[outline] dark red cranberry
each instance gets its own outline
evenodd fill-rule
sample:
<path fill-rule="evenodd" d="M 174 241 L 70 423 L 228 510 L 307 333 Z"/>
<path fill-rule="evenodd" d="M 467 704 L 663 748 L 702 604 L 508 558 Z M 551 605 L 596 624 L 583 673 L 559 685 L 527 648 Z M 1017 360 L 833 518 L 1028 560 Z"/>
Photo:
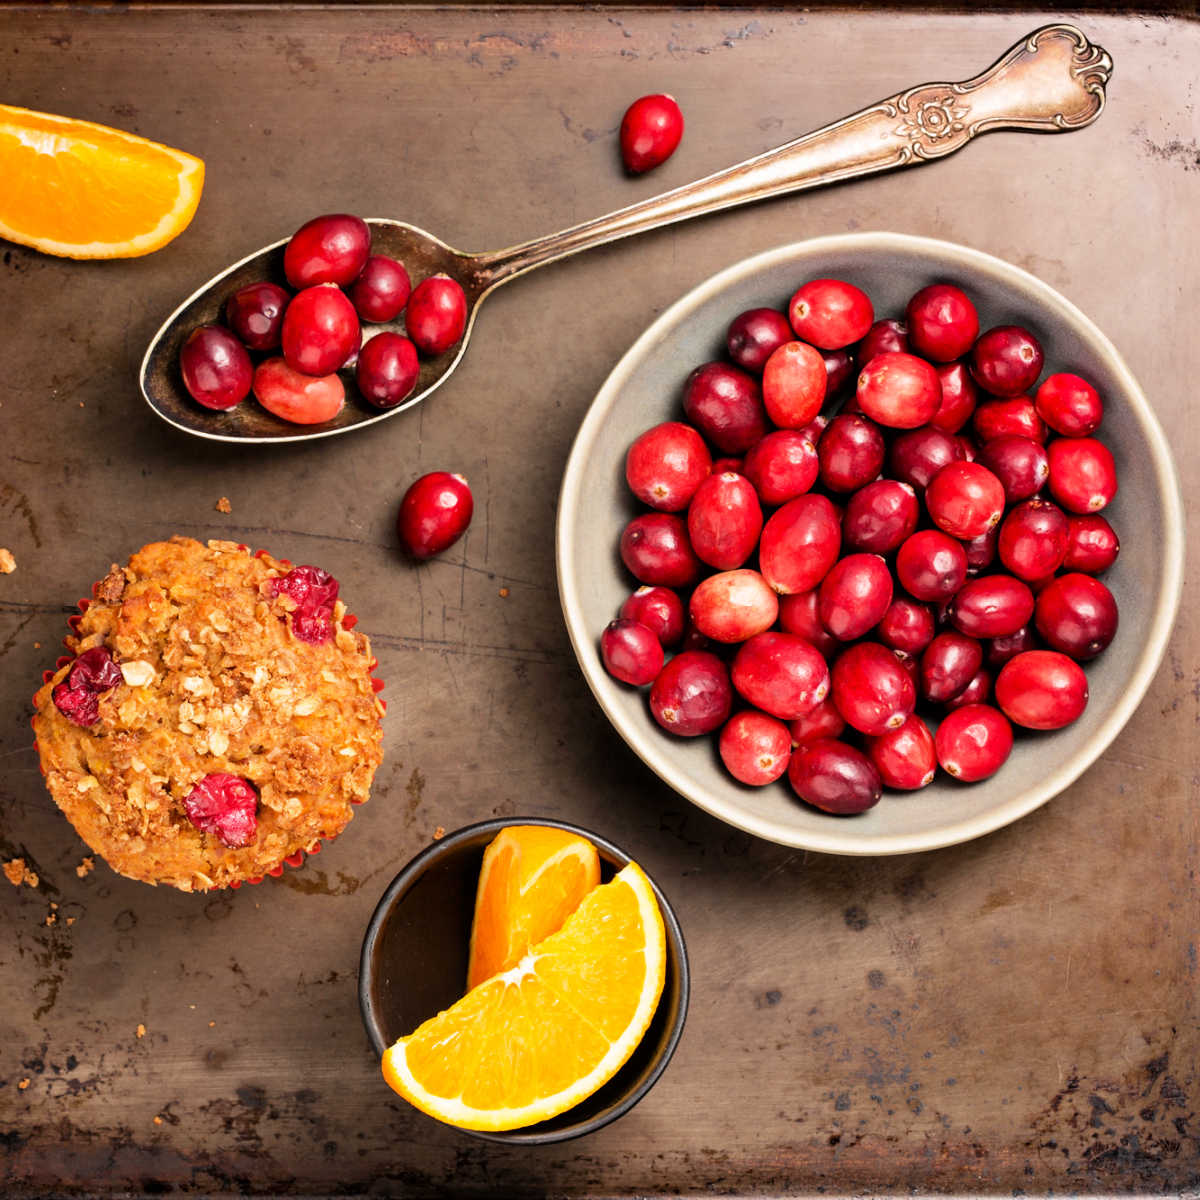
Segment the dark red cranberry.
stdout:
<path fill-rule="evenodd" d="M 753 786 L 763 786 L 780 778 L 786 770 L 791 756 L 791 737 L 787 725 L 775 718 L 752 710 L 736 713 L 721 730 L 718 747 L 721 758 L 729 772 L 742 783 Z"/>
<path fill-rule="evenodd" d="M 1093 438 L 1056 438 L 1048 447 L 1049 469 L 1049 489 L 1055 500 L 1071 513 L 1081 514 L 1098 512 L 1117 495 L 1118 485 L 1115 464 L 1112 454 L 1101 442 Z"/>
<path fill-rule="evenodd" d="M 226 320 L 237 337 L 250 350 L 265 351 L 277 348 L 280 344 L 283 315 L 290 300 L 290 294 L 277 284 L 263 281 L 243 286 L 227 300 L 225 308 Z"/>
<path fill-rule="evenodd" d="M 731 710 L 733 694 L 726 666 L 715 654 L 700 650 L 685 650 L 669 660 L 659 673 L 651 688 L 649 703 L 653 717 L 662 728 L 678 736 L 693 737 L 712 732 L 724 724 Z"/>
<path fill-rule="evenodd" d="M 931 425 L 899 434 L 892 441 L 888 457 L 888 467 L 893 477 L 922 492 L 937 472 L 949 463 L 963 460 L 963 452 L 957 438 Z"/>
<path fill-rule="evenodd" d="M 727 330 L 726 343 L 729 356 L 736 365 L 747 371 L 758 373 L 762 371 L 767 360 L 776 349 L 793 338 L 793 333 L 785 315 L 777 309 L 763 307 L 743 311 L 734 318 Z"/>
<path fill-rule="evenodd" d="M 833 350 L 822 350 L 821 354 L 826 367 L 827 377 L 826 396 L 831 397 L 835 396 L 856 377 L 856 365 L 854 356 L 846 347 Z"/>
<path fill-rule="evenodd" d="M 331 285 L 323 284 L 302 290 L 293 297 L 284 314 L 281 338 L 284 359 L 293 370 L 312 376 L 326 376 L 338 370 L 358 346 L 361 333 L 357 315 L 352 305 L 341 290 Z"/>
<path fill-rule="evenodd" d="M 914 350 L 928 359 L 944 363 L 960 358 L 970 350 L 979 332 L 979 319 L 974 305 L 963 291 L 951 284 L 935 283 L 920 290 L 909 301 L 906 311 L 910 341 Z"/>
<path fill-rule="evenodd" d="M 322 377 L 311 376 L 295 370 L 280 356 L 274 356 L 258 364 L 253 375 L 253 394 L 263 408 L 283 420 L 302 425 L 319 424 L 332 419 L 341 412 L 345 404 L 345 387 L 339 375 L 332 373 Z"/>
<path fill-rule="evenodd" d="M 978 640 L 953 631 L 945 631 L 935 636 L 922 655 L 920 666 L 920 690 L 924 698 L 935 703 L 947 701 L 960 693 L 971 681 L 983 664 L 983 648 Z"/>
<path fill-rule="evenodd" d="M 728 364 L 713 361 L 692 371 L 684 385 L 683 406 L 686 416 L 717 449 L 726 454 L 743 454 L 765 435 L 768 429 L 759 383 L 754 377 Z"/>
<path fill-rule="evenodd" d="M 360 351 L 355 370 L 357 386 L 364 399 L 378 408 L 390 408 L 399 404 L 412 393 L 419 375 L 419 363 L 416 348 L 408 338 L 391 331 L 382 331 L 367 341 Z"/>
<path fill-rule="evenodd" d="M 952 536 L 966 540 L 976 538 L 998 523 L 1004 511 L 1005 495 L 1003 486 L 998 478 L 982 464 L 969 462 L 952 462 L 939 470 L 926 488 L 925 503 L 930 516 L 938 527 Z"/>
<path fill-rule="evenodd" d="M 759 573 L 749 568 L 719 572 L 702 580 L 692 593 L 689 603 L 689 613 L 693 626 L 705 636 L 721 643 L 737 643 L 770 629 L 778 616 L 778 598 Z"/>
<path fill-rule="evenodd" d="M 601 636 L 600 647 L 602 661 L 609 674 L 620 681 L 635 686 L 641 686 L 651 683 L 665 664 L 662 645 L 653 631 L 637 622 L 626 618 L 619 618 L 609 623 Z"/>
<path fill-rule="evenodd" d="M 828 737 L 803 743 L 793 751 L 788 770 L 789 783 L 801 800 L 825 812 L 840 815 L 852 815 L 866 811 L 878 803 L 882 795 L 882 783 L 877 769 L 862 752 L 843 742 Z"/>
<path fill-rule="evenodd" d="M 1111 642 L 1116 633 L 1118 624 L 1118 609 L 1113 595 L 1103 582 L 1091 575 L 1073 572 L 1054 578 L 1037 596 L 1035 612 L 1035 625 L 1039 634 L 1054 649 L 1060 651 L 1079 661 L 1088 661 L 1102 652 Z"/>
<path fill-rule="evenodd" d="M 403 264 L 386 255 L 373 255 L 368 257 L 362 271 L 348 290 L 348 296 L 362 320 L 374 323 L 390 322 L 396 318 L 408 302 L 412 290 L 410 277 Z"/>
<path fill-rule="evenodd" d="M 876 635 L 880 641 L 894 651 L 900 658 L 917 656 L 928 646 L 935 636 L 935 624 L 932 611 L 928 605 L 914 600 L 906 596 L 897 596 L 892 601 L 878 625 Z"/>
<path fill-rule="evenodd" d="M 683 115 L 677 101 L 669 94 L 650 94 L 636 100 L 626 109 L 621 122 L 619 136 L 620 150 L 625 167 L 631 173 L 640 174 L 659 166 L 672 155 L 680 143 L 684 129 Z"/>
<path fill-rule="evenodd" d="M 915 790 L 931 784 L 936 774 L 937 760 L 933 736 L 922 719 L 914 713 L 900 726 L 868 740 L 867 751 L 885 786 L 905 790 Z"/>
<path fill-rule="evenodd" d="M 921 530 L 910 536 L 898 549 L 895 567 L 898 581 L 915 599 L 937 603 L 949 599 L 962 587 L 967 578 L 968 563 L 962 543 L 939 530 Z"/>
<path fill-rule="evenodd" d="M 633 494 L 644 503 L 660 511 L 675 512 L 686 508 L 699 487 L 709 476 L 712 465 L 711 455 L 700 434 L 690 426 L 681 422 L 670 421 L 658 425 L 642 433 L 630 446 L 625 459 L 625 478 Z"/>
<path fill-rule="evenodd" d="M 405 323 L 408 335 L 422 354 L 436 356 L 445 353 L 461 339 L 466 328 L 467 308 L 465 295 L 459 283 L 443 273 L 424 278 L 413 290 L 406 305 Z"/>
<path fill-rule="evenodd" d="M 640 586 L 622 605 L 619 614 L 622 618 L 634 620 L 651 629 L 664 647 L 674 646 L 683 637 L 685 617 L 682 601 L 676 592 L 661 586 Z"/>
<path fill-rule="evenodd" d="M 247 780 L 231 774 L 218 772 L 208 774 L 198 781 L 183 800 L 184 811 L 192 825 L 203 833 L 213 833 L 223 845 L 229 848 L 241 848 L 252 844 L 257 839 L 257 816 L 258 794 Z"/>
<path fill-rule="evenodd" d="M 1004 435 L 985 442 L 977 460 L 1001 481 L 1008 502 L 1013 503 L 1025 500 L 1034 495 L 1046 484 L 1049 476 L 1049 463 L 1045 448 L 1033 439 L 1017 435 Z"/>
<path fill-rule="evenodd" d="M 861 411 L 886 428 L 913 429 L 927 424 L 938 410 L 942 399 L 941 382 L 933 366 L 921 358 L 907 353 L 881 353 L 872 358 L 859 374 L 856 391 L 856 398 Z"/>
<path fill-rule="evenodd" d="M 397 527 L 401 543 L 406 552 L 417 559 L 426 559 L 444 552 L 466 532 L 473 514 L 473 497 L 466 479 L 460 474 L 438 471 L 423 475 L 408 488 L 400 506 Z"/>
<path fill-rule="evenodd" d="M 349 285 L 358 277 L 368 258 L 371 242 L 370 228 L 359 217 L 343 214 L 331 214 L 312 219 L 300 227 L 287 244 L 284 253 L 284 272 L 292 288 L 302 289 L 321 284 Z"/>
<path fill-rule="evenodd" d="M 85 727 L 95 724 L 99 718 L 99 695 L 124 682 L 122 672 L 105 646 L 95 646 L 81 653 L 74 661 L 65 679 L 53 689 L 51 698 L 56 707 L 73 723 Z"/>
<path fill-rule="evenodd" d="M 882 434 L 877 425 L 863 415 L 842 413 L 832 419 L 821 437 L 817 446 L 821 482 L 830 490 L 844 492 L 857 490 L 878 476 L 885 458 L 885 446 Z"/>
<path fill-rule="evenodd" d="M 988 778 L 1001 768 L 1011 752 L 1014 737 L 1009 722 L 1001 711 L 988 704 L 971 704 L 955 709 L 944 717 L 935 734 L 935 744 L 938 760 L 943 769 L 962 782 L 975 782 Z"/>
<path fill-rule="evenodd" d="M 987 665 L 994 668 L 1002 665 L 1016 655 L 1038 647 L 1038 641 L 1032 625 L 1025 625 L 1013 633 L 992 639 L 987 643 L 986 656 Z"/>
<path fill-rule="evenodd" d="M 1019 326 L 998 326 L 987 331 L 975 342 L 971 357 L 971 370 L 978 384 L 989 393 L 999 396 L 1016 396 L 1029 391 L 1035 384 L 1041 372 L 1044 357 L 1041 345 L 1031 332 Z"/>
<path fill-rule="evenodd" d="M 843 540 L 849 548 L 884 555 L 895 549 L 915 530 L 920 513 L 915 491 L 910 485 L 890 479 L 879 479 L 867 484 L 852 494 L 847 503 L 843 520 Z"/>
<path fill-rule="evenodd" d="M 684 633 L 678 647 L 679 651 L 704 651 L 713 652 L 716 648 L 713 641 L 703 634 L 688 617 L 685 621 Z"/>
<path fill-rule="evenodd" d="M 201 405 L 212 410 L 225 411 L 234 407 L 249 394 L 253 377 L 253 369 L 247 349 L 227 330 L 217 325 L 203 325 L 191 331 L 181 348 L 179 362 L 183 382 L 190 395 Z"/>
<path fill-rule="evenodd" d="M 782 429 L 768 434 L 752 447 L 745 457 L 742 473 L 750 480 L 763 504 L 777 506 L 808 492 L 818 478 L 819 458 L 814 444 L 807 435 L 797 430 Z"/>
<path fill-rule="evenodd" d="M 982 704 L 989 703 L 992 698 L 992 675 L 985 667 L 981 667 L 963 689 L 950 699 L 943 702 L 943 707 L 947 712 L 971 704 Z"/>
<path fill-rule="evenodd" d="M 841 545 L 841 520 L 833 504 L 825 496 L 809 493 L 790 501 L 775 512 L 764 525 L 759 546 L 760 570 L 772 588 L 783 594 L 809 591 L 818 585 L 838 558 Z"/>
<path fill-rule="evenodd" d="M 905 323 L 894 319 L 881 319 L 873 324 L 856 350 L 856 359 L 860 368 L 865 367 L 873 358 L 882 353 L 908 353 L 910 348 Z"/>
<path fill-rule="evenodd" d="M 694 553 L 708 565 L 724 571 L 740 567 L 756 549 L 763 524 L 763 516 L 757 494 L 749 480 L 735 472 L 710 476 L 702 482 L 688 508 L 687 517 L 688 534 Z"/>
<path fill-rule="evenodd" d="M 973 413 L 972 426 L 982 446 L 998 438 L 1013 436 L 1025 437 L 1041 444 L 1046 441 L 1047 431 L 1044 423 L 1037 413 L 1032 401 L 1025 394 L 1010 398 L 990 400 L 978 405 Z"/>
<path fill-rule="evenodd" d="M 978 390 L 965 365 L 960 362 L 935 365 L 941 388 L 942 399 L 930 422 L 933 427 L 950 434 L 957 434 L 973 416 L 978 400 Z"/>
<path fill-rule="evenodd" d="M 1027 584 L 1011 576 L 996 574 L 969 580 L 959 589 L 950 606 L 949 615 L 954 628 L 970 637 L 992 639 L 1014 633 L 1029 622 L 1034 613 L 1034 596 Z"/>
<path fill-rule="evenodd" d="M 963 461 L 972 462 L 978 460 L 978 448 L 973 438 L 966 434 L 956 435 L 956 441 L 960 448 L 960 454 Z"/>
<path fill-rule="evenodd" d="M 1057 506 L 1048 501 L 1033 499 L 1019 504 L 1006 515 L 999 531 L 998 554 L 1003 565 L 1017 577 L 1028 582 L 1043 579 L 1053 574 L 1063 564 L 1069 540 L 1068 519 Z"/>
<path fill-rule="evenodd" d="M 762 398 L 767 415 L 774 424 L 782 428 L 802 429 L 819 413 L 826 396 L 827 372 L 820 352 L 806 342 L 788 341 L 774 351 L 765 365 L 762 375 Z"/>
<path fill-rule="evenodd" d="M 845 650 L 834 663 L 831 675 L 832 695 L 840 713 L 851 726 L 869 736 L 876 736 L 901 725 L 913 711 L 916 695 L 912 678 L 893 652 L 883 645 L 873 642 L 859 642 Z"/>
<path fill-rule="evenodd" d="M 851 641 L 865 634 L 881 621 L 892 601 L 893 591 L 892 576 L 883 558 L 874 553 L 858 553 L 845 556 L 838 561 L 822 581 L 818 594 L 818 612 L 823 625 L 835 637 L 843 641 Z"/>
<path fill-rule="evenodd" d="M 829 692 L 830 680 L 829 670 L 822 656 L 810 643 L 795 635 L 776 632 L 763 632 L 752 637 L 743 643 L 733 661 L 732 676 L 734 687 L 750 704 L 784 720 L 791 720 L 805 715 L 824 699 Z"/>
<path fill-rule="evenodd" d="M 323 644 L 334 637 L 334 609 L 339 593 L 339 581 L 326 571 L 311 565 L 298 565 L 283 576 L 271 578 L 268 590 L 271 596 L 285 595 L 291 602 L 290 614 L 292 634 L 300 640 L 312 644 Z"/>
<path fill-rule="evenodd" d="M 680 588 L 690 587 L 700 576 L 702 567 L 689 542 L 685 520 L 676 514 L 648 513 L 634 518 L 625 527 L 620 540 L 620 554 L 625 565 L 639 582 L 647 585 Z"/>
<path fill-rule="evenodd" d="M 809 642 L 828 660 L 840 649 L 840 642 L 825 629 L 819 618 L 819 589 L 815 589 L 780 596 L 778 622 L 783 631 L 797 635 Z"/>
<path fill-rule="evenodd" d="M 846 726 L 845 720 L 831 700 L 828 696 L 804 716 L 790 721 L 789 728 L 793 744 L 797 746 L 821 738 L 839 738 Z"/>
<path fill-rule="evenodd" d="M 1100 514 L 1068 515 L 1068 547 L 1063 566 L 1069 571 L 1079 571 L 1089 574 L 1099 574 L 1111 567 L 1118 555 L 1120 547 L 1118 538 L 1108 521 Z"/>
<path fill-rule="evenodd" d="M 991 566 L 996 558 L 999 526 L 992 526 L 977 537 L 963 542 L 964 551 L 966 555 L 968 576 L 973 577 L 981 573 Z"/>
<path fill-rule="evenodd" d="M 1089 696 L 1087 680 L 1083 669 L 1069 657 L 1056 651 L 1034 650 L 1019 654 L 1004 665 L 996 679 L 996 699 L 1004 713 L 1014 722 L 1025 727 L 1040 730 L 1055 730 L 1072 723 L 1085 711 Z"/>
<path fill-rule="evenodd" d="M 1049 427 L 1060 434 L 1071 437 L 1086 437 L 1098 429 L 1103 417 L 1103 405 L 1097 390 L 1080 376 L 1069 373 L 1057 373 L 1048 377 L 1039 387 L 1035 399 L 1037 412 Z"/>
<path fill-rule="evenodd" d="M 790 298 L 788 313 L 792 327 L 798 337 L 822 350 L 837 349 L 859 341 L 867 334 L 874 320 L 873 305 L 864 291 L 849 283 L 834 279 L 817 279 L 804 284 Z"/>

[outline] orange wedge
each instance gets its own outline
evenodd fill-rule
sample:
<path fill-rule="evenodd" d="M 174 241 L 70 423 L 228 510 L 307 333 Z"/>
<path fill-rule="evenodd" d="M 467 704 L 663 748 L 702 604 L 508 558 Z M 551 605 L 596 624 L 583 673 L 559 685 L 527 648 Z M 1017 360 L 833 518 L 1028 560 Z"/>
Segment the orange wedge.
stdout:
<path fill-rule="evenodd" d="M 163 246 L 188 227 L 199 201 L 204 179 L 204 162 L 188 154 L 107 126 L 0 104 L 0 237 L 55 255 L 76 258 L 114 258 L 142 256 Z"/>
<path fill-rule="evenodd" d="M 549 826 L 508 826 L 487 846 L 481 866 L 470 945 L 467 987 L 471 988 L 495 974 L 513 967 L 533 945 L 556 931 L 600 880 L 600 860 L 592 843 L 577 834 Z"/>
<path fill-rule="evenodd" d="M 383 1076 L 395 1091 L 428 1115 L 461 1128 L 496 1131 L 520 1128 L 548 1119 L 576 1105 L 608 1081 L 628 1059 L 649 1026 L 664 985 L 666 953 L 664 926 L 651 884 L 639 867 L 630 863 L 610 882 L 594 888 L 558 932 L 534 946 L 519 964 L 473 988 L 461 1000 L 391 1046 L 383 1055 Z"/>

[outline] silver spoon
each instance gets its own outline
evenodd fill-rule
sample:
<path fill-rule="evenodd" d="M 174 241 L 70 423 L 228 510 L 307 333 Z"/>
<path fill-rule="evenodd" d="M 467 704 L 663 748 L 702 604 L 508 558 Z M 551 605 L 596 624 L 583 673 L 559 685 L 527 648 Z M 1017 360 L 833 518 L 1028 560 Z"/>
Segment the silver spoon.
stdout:
<path fill-rule="evenodd" d="M 283 282 L 282 259 L 286 238 L 260 250 L 221 272 L 182 303 L 156 333 L 141 364 L 140 385 L 147 403 L 168 423 L 197 436 L 220 441 L 289 442 L 328 436 L 381 421 L 422 401 L 451 374 L 463 355 L 482 301 L 498 286 L 537 267 L 617 239 L 754 200 L 941 158 L 961 148 L 978 134 L 1004 128 L 1062 133 L 1088 125 L 1100 115 L 1112 66 L 1110 55 L 1071 25 L 1055 24 L 1034 30 L 980 75 L 964 82 L 919 85 L 786 144 L 700 180 L 548 236 L 495 252 L 464 253 L 411 224 L 384 219 L 370 219 L 374 250 L 402 261 L 415 281 L 439 271 L 457 280 L 465 291 L 468 308 L 467 327 L 459 344 L 439 357 L 423 361 L 415 391 L 401 404 L 381 412 L 352 397 L 337 418 L 318 426 L 297 426 L 280 420 L 250 400 L 225 413 L 209 411 L 190 400 L 176 366 L 182 341 L 195 326 L 218 320 L 225 299 L 243 285 L 267 278 Z"/>

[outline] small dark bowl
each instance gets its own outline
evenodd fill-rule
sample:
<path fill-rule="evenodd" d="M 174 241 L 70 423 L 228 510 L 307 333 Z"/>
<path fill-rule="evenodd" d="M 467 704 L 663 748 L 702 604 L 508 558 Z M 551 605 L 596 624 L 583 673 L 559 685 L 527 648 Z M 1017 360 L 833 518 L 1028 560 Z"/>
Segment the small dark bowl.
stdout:
<path fill-rule="evenodd" d="M 380 1057 L 391 1044 L 458 1000 L 465 990 L 469 940 L 478 878 L 484 851 L 492 839 L 507 826 L 536 824 L 560 828 L 589 838 L 600 855 L 602 882 L 606 882 L 632 859 L 616 845 L 588 830 L 554 819 L 514 817 L 485 821 L 453 832 L 424 849 L 396 876 L 384 892 L 370 920 L 362 948 L 359 975 L 359 997 L 364 1024 L 375 1051 Z M 609 1082 L 575 1107 L 546 1122 L 509 1132 L 460 1131 L 479 1139 L 506 1144 L 552 1144 L 596 1131 L 627 1112 L 649 1091 L 666 1067 L 682 1035 L 691 988 L 685 942 L 675 913 L 658 885 L 651 880 L 664 922 L 667 950 L 665 986 L 651 1024 L 633 1055 Z"/>

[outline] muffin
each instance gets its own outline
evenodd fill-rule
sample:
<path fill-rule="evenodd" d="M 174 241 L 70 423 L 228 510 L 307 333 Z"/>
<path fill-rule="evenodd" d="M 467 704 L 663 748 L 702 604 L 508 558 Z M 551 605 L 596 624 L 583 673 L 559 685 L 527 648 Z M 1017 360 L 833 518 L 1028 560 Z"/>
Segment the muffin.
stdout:
<path fill-rule="evenodd" d="M 381 757 L 381 703 L 367 637 L 353 630 L 333 576 L 228 542 L 176 538 L 147 545 L 98 584 L 66 643 L 72 654 L 36 693 L 33 724 L 48 791 L 86 843 L 120 873 L 140 881 L 198 891 L 239 884 L 279 870 L 343 831 L 356 804 L 365 801 Z"/>

